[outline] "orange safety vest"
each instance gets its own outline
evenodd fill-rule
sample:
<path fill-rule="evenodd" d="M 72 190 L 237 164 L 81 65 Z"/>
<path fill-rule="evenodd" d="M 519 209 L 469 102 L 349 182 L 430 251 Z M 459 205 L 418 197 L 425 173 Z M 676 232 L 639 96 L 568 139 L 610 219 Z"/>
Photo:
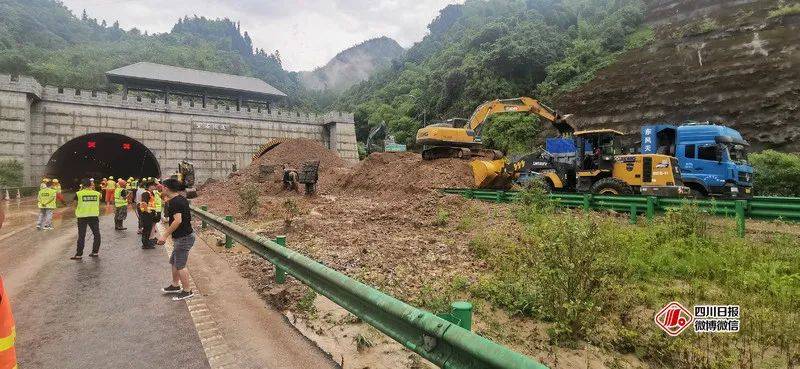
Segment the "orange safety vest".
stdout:
<path fill-rule="evenodd" d="M 149 199 L 146 203 L 143 201 L 139 203 L 139 207 L 141 212 L 150 212 L 154 210 L 155 210 L 155 196 L 152 191 L 148 190 L 146 191 L 149 195 Z"/>
<path fill-rule="evenodd" d="M 0 369 L 17 369 L 17 364 L 14 344 L 16 336 L 15 327 L 10 304 L 9 299 L 5 291 L 2 280 L 0 277 Z"/>

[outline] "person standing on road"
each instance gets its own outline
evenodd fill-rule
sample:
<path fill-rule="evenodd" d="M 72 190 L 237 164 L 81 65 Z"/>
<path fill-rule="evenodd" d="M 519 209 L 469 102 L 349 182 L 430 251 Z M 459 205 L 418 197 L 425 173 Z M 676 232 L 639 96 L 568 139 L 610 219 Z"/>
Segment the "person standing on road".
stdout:
<path fill-rule="evenodd" d="M 60 203 L 66 206 L 67 204 L 62 192 L 62 187 L 58 179 L 53 179 L 52 181 L 53 185 L 52 186 L 54 190 L 56 190 L 57 195 L 56 193 L 57 205 Z"/>
<path fill-rule="evenodd" d="M 172 236 L 173 248 L 169 261 L 172 266 L 172 283 L 161 291 L 168 294 L 176 294 L 173 300 L 178 301 L 193 297 L 193 292 L 189 286 L 189 275 L 185 268 L 190 250 L 195 242 L 195 237 L 191 224 L 191 215 L 188 200 L 180 193 L 186 189 L 183 183 L 176 179 L 167 179 L 162 182 L 165 197 L 167 201 L 166 214 L 169 224 L 157 241 L 158 245 L 164 245 L 167 237 Z"/>
<path fill-rule="evenodd" d="M 137 206 L 136 211 L 138 223 L 138 227 L 137 234 L 142 234 L 143 230 L 143 223 L 139 209 L 138 204 L 142 202 L 142 198 L 146 190 L 146 186 L 147 178 L 142 178 L 142 180 L 138 182 L 138 186 L 135 191 L 134 198 L 134 202 Z"/>
<path fill-rule="evenodd" d="M 111 205 L 115 200 L 115 190 L 117 186 L 116 185 L 114 181 L 114 176 L 109 176 L 107 182 L 106 181 L 105 194 L 106 198 L 105 196 L 106 203 L 107 205 Z"/>
<path fill-rule="evenodd" d="M 56 197 L 57 193 L 55 189 L 52 188 L 50 182 L 43 182 L 44 188 L 40 189 L 38 196 L 38 207 L 40 210 L 36 226 L 37 230 L 52 230 L 52 220 L 53 212 L 56 207 Z"/>
<path fill-rule="evenodd" d="M 94 257 L 98 256 L 99 249 L 101 242 L 101 238 L 99 230 L 99 224 L 100 204 L 102 196 L 100 192 L 94 190 L 91 183 L 88 179 L 83 179 L 81 185 L 80 189 L 76 194 L 76 204 L 75 214 L 77 221 L 78 230 L 77 249 L 75 256 L 71 257 L 72 260 L 78 260 L 82 259 L 85 242 L 86 228 L 89 227 L 93 236 L 93 245 L 92 252 L 89 256 Z"/>
<path fill-rule="evenodd" d="M 154 249 L 157 241 L 152 237 L 155 225 L 154 218 L 155 199 L 153 195 L 150 191 L 146 191 L 141 196 L 140 202 L 137 205 L 139 216 L 140 224 L 142 227 L 141 235 L 142 247 L 144 249 Z M 148 185 L 145 181 L 143 185 L 147 186 Z"/>
<path fill-rule="evenodd" d="M 127 194 L 124 188 L 125 186 L 125 180 L 120 179 L 118 184 L 113 191 L 113 197 L 115 209 L 115 230 L 125 230 L 128 229 L 122 225 L 127 216 L 128 201 L 127 200 Z"/>

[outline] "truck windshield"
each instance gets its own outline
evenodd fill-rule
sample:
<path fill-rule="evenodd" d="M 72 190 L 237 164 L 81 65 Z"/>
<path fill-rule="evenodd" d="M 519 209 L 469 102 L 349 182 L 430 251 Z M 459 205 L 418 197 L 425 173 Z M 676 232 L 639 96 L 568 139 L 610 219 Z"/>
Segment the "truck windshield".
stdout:
<path fill-rule="evenodd" d="M 738 164 L 747 164 L 747 150 L 745 146 L 741 145 L 732 144 L 728 144 L 726 147 L 728 151 L 730 159 L 734 162 Z"/>

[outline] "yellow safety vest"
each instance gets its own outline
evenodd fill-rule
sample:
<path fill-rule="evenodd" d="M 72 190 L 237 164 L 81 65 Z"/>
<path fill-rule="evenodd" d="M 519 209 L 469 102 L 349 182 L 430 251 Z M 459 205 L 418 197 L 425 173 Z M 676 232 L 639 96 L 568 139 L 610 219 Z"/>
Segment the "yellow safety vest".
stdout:
<path fill-rule="evenodd" d="M 44 188 L 39 191 L 38 196 L 38 207 L 46 209 L 56 209 L 56 200 L 57 190 L 50 188 Z"/>
<path fill-rule="evenodd" d="M 106 189 L 112 189 L 112 190 L 116 188 L 116 183 L 113 181 L 107 181 L 106 185 Z"/>
<path fill-rule="evenodd" d="M 161 195 L 159 191 L 157 190 L 153 190 L 154 200 L 154 208 L 156 212 L 161 212 L 163 208 Z"/>
<path fill-rule="evenodd" d="M 99 208 L 100 204 L 100 200 L 102 196 L 100 192 L 95 191 L 92 189 L 82 189 L 76 193 L 77 204 L 75 212 L 76 218 L 94 217 L 98 217 L 100 212 Z"/>
<path fill-rule="evenodd" d="M 123 189 L 121 188 L 116 188 L 114 191 L 114 199 L 115 207 L 120 208 L 118 207 L 123 207 L 127 206 L 128 203 L 126 197 L 122 196 L 122 193 Z"/>

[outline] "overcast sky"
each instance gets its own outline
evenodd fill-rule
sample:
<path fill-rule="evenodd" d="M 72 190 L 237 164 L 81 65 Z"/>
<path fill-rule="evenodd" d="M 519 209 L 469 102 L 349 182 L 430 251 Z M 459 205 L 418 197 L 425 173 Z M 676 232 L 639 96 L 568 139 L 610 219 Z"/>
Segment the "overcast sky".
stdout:
<path fill-rule="evenodd" d="M 394 39 L 406 48 L 420 40 L 428 32 L 426 27 L 445 5 L 464 1 L 454 0 L 243 0 L 235 1 L 213 0 L 202 1 L 196 0 L 61 0 L 78 17 L 85 8 L 90 17 L 107 20 L 109 24 L 118 19 L 122 28 L 127 29 L 134 27 L 151 32 L 169 32 L 179 17 L 195 15 L 213 18 L 228 18 L 241 22 L 242 30 L 248 31 L 256 47 L 268 50 L 280 50 L 284 68 L 291 70 L 309 70 L 322 65 L 342 50 L 368 39 L 385 35 Z"/>

